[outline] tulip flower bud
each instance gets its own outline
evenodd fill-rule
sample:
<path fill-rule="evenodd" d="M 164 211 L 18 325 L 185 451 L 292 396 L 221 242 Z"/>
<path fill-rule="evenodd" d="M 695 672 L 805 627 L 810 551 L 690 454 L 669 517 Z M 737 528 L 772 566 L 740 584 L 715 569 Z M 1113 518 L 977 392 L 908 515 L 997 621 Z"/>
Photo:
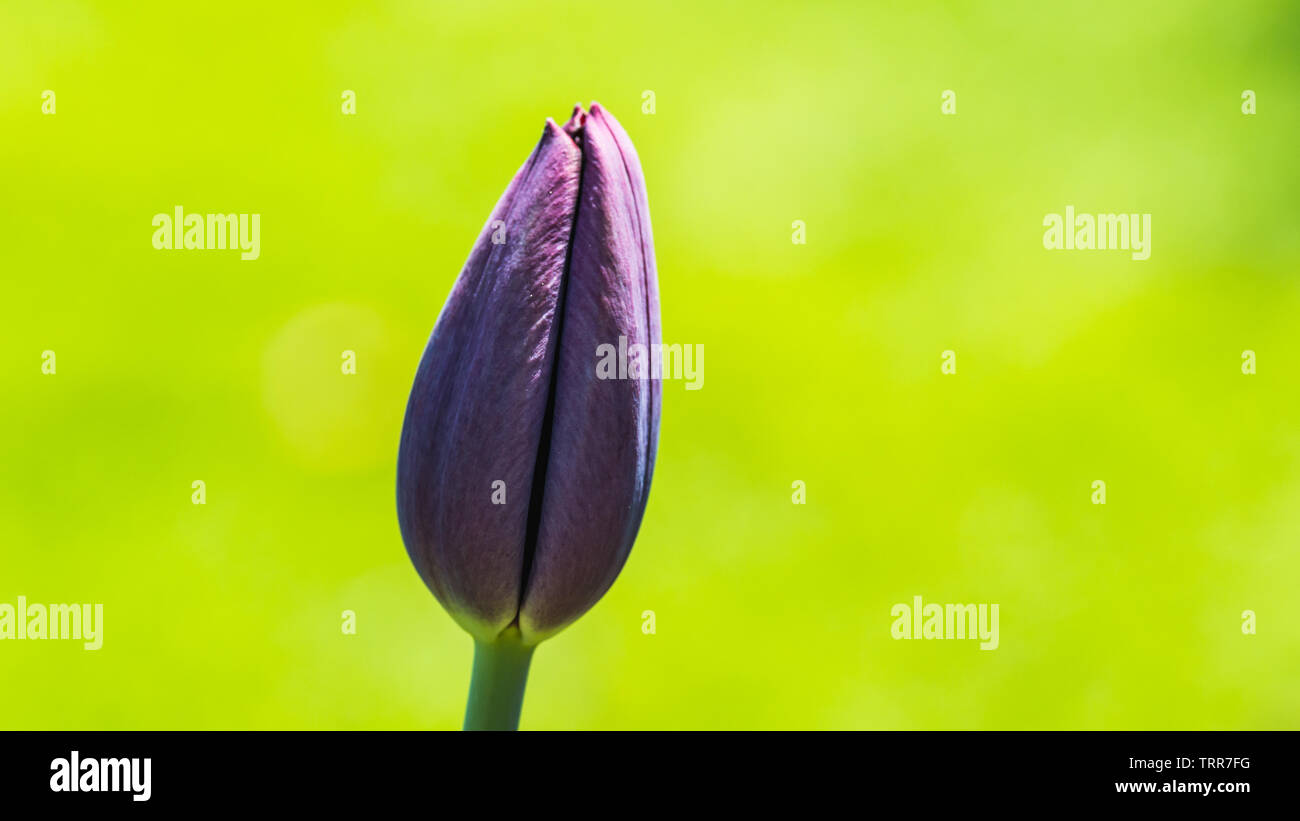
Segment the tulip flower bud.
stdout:
<path fill-rule="evenodd" d="M 660 385 L 644 361 L 636 378 L 600 379 L 596 369 L 598 346 L 626 341 L 646 353 L 661 342 L 656 268 L 644 182 L 637 154 L 621 125 L 595 102 L 588 113 L 578 107 L 563 128 L 548 119 L 538 145 L 511 182 L 487 222 L 439 316 L 415 376 L 401 435 L 397 487 L 399 522 L 406 548 L 422 579 L 458 623 L 482 643 L 517 629 L 521 644 L 533 646 L 578 618 L 606 592 L 626 561 L 643 516 L 655 460 L 660 410 Z"/>

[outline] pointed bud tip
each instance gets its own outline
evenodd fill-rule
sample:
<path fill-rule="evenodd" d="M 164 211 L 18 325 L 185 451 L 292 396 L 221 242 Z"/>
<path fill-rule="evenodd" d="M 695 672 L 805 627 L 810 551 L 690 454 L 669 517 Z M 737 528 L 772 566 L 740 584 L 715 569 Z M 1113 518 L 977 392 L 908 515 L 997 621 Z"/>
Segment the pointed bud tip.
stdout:
<path fill-rule="evenodd" d="M 571 117 L 564 127 L 564 131 L 572 137 L 576 139 L 585 125 L 588 114 L 583 109 L 580 103 L 575 103 Z"/>
<path fill-rule="evenodd" d="M 544 126 L 544 137 L 555 137 L 564 134 L 567 136 L 567 130 L 560 127 L 551 117 L 547 117 Z"/>

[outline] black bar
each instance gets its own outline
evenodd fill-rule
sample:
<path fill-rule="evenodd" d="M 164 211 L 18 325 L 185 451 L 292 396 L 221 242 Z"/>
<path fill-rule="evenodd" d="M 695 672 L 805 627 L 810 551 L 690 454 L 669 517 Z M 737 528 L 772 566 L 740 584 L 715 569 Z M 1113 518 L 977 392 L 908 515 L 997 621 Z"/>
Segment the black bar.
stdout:
<path fill-rule="evenodd" d="M 149 812 L 161 808 L 235 809 L 279 804 L 305 809 L 373 808 L 403 802 L 428 809 L 419 815 L 461 815 L 456 806 L 492 795 L 493 815 L 513 804 L 578 809 L 612 789 L 637 807 L 659 799 L 669 806 L 702 790 L 711 800 L 765 802 L 779 796 L 798 801 L 847 801 L 866 811 L 894 798 L 924 808 L 937 803 L 996 808 L 1050 804 L 1161 808 L 1174 812 L 1193 807 L 1221 810 L 1294 800 L 1295 734 L 1286 732 L 1021 732 L 642 733 L 201 732 L 13 732 L 0 734 L 0 787 L 5 805 L 92 810 L 103 807 Z M 87 787 L 124 771 L 120 759 L 139 759 L 134 772 L 142 777 L 149 759 L 148 800 L 136 800 L 138 779 L 116 791 L 54 791 L 51 784 L 66 788 L 74 750 Z"/>

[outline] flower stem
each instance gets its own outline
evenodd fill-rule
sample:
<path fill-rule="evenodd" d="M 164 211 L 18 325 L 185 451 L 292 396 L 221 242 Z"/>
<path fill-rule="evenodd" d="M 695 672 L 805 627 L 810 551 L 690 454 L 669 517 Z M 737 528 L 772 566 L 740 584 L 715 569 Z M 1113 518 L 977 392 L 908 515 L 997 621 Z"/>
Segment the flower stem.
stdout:
<path fill-rule="evenodd" d="M 522 644 L 517 631 L 508 631 L 489 643 L 475 638 L 475 650 L 471 682 L 463 730 L 517 730 L 530 663 L 534 647 Z"/>

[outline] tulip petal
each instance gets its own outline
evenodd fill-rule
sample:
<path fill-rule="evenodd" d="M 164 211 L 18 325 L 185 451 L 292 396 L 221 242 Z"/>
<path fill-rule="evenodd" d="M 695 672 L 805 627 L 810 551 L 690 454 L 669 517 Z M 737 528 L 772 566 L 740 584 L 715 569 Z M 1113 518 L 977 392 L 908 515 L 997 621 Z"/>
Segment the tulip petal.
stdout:
<path fill-rule="evenodd" d="M 508 187 L 483 230 L 438 319 L 419 366 L 407 408 L 399 454 L 398 477 L 399 522 L 407 550 L 423 580 L 462 627 L 484 640 L 495 637 L 517 618 L 526 561 L 529 508 L 555 361 L 556 315 L 578 200 L 582 153 L 571 136 L 549 119 L 539 144 Z M 504 481 L 505 504 L 494 504 L 494 493 Z M 504 243 L 492 243 L 501 232 L 503 222 Z"/>
<path fill-rule="evenodd" d="M 592 606 L 612 584 L 626 560 L 643 516 L 654 464 L 660 403 L 660 381 L 649 378 L 648 346 L 660 343 L 657 279 L 644 183 L 636 153 L 621 126 L 597 104 L 593 104 L 579 134 L 583 155 L 581 190 L 564 290 L 553 414 L 537 532 L 518 619 L 525 642 L 534 643 L 563 628 Z M 618 345 L 622 336 L 628 346 L 641 345 L 642 378 L 597 379 L 595 364 L 599 345 Z"/>

